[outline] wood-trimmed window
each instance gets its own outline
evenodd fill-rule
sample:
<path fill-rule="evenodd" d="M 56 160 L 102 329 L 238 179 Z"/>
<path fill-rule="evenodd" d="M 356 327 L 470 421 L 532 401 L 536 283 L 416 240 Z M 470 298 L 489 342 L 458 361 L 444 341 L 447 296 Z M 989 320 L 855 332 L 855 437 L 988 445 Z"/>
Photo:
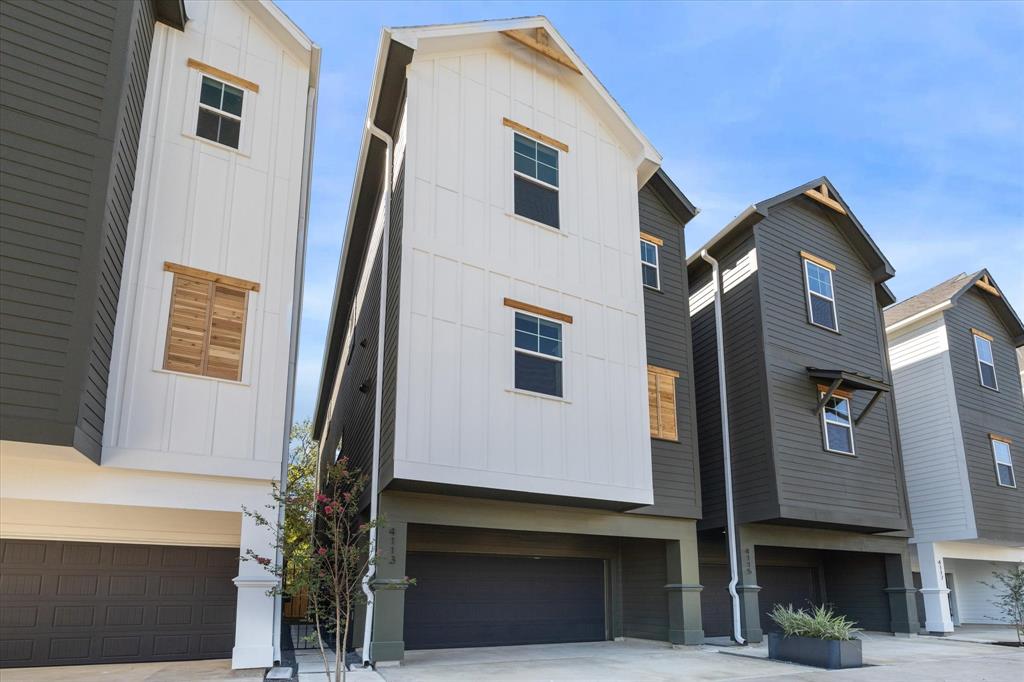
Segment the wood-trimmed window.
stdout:
<path fill-rule="evenodd" d="M 838 323 L 833 282 L 833 273 L 836 267 L 833 263 L 806 252 L 801 253 L 805 278 L 806 300 L 808 311 L 808 317 L 811 324 L 833 331 L 838 332 Z"/>
<path fill-rule="evenodd" d="M 560 229 L 559 190 L 560 185 L 559 154 L 568 152 L 568 146 L 552 138 L 506 118 L 502 123 L 513 130 L 513 178 L 514 214 L 556 229 Z"/>
<path fill-rule="evenodd" d="M 998 387 L 992 342 L 993 336 L 977 329 L 971 328 L 972 332 L 979 374 L 979 380 L 981 385 L 992 390 L 998 390 Z"/>
<path fill-rule="evenodd" d="M 259 291 L 259 284 L 198 269 L 166 262 L 164 269 L 173 273 L 174 278 L 169 313 L 163 368 L 166 370 L 235 381 L 241 381 L 248 297 L 249 291 Z"/>
<path fill-rule="evenodd" d="M 997 484 L 1004 487 L 1016 488 L 1016 485 L 1011 452 L 1011 441 L 1009 438 L 992 433 L 989 436 L 993 453 L 996 472 Z"/>
<path fill-rule="evenodd" d="M 837 389 L 822 408 L 822 426 L 824 445 L 824 449 L 829 452 L 850 455 L 855 455 L 853 424 L 850 401 L 853 393 Z M 819 399 L 824 397 L 828 391 L 828 387 L 818 385 Z"/>
<path fill-rule="evenodd" d="M 648 392 L 650 427 L 651 437 L 660 440 L 678 441 L 677 405 L 676 400 L 676 380 L 679 376 L 679 372 L 654 366 L 648 365 Z"/>
<path fill-rule="evenodd" d="M 663 240 L 645 233 L 641 233 L 640 247 L 642 280 L 642 284 L 646 287 L 656 290 L 660 290 L 660 269 L 659 265 L 660 257 L 660 248 L 663 244 Z"/>

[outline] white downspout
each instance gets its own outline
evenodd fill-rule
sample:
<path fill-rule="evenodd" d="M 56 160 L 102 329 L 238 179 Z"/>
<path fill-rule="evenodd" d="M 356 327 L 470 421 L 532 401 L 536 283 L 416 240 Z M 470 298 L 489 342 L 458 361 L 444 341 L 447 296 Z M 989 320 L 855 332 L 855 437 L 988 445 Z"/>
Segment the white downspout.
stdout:
<path fill-rule="evenodd" d="M 318 89 L 315 84 L 309 86 L 307 96 L 300 191 L 300 199 L 293 279 L 293 293 L 286 393 L 287 398 L 283 452 L 280 475 L 280 493 L 284 494 L 287 488 L 290 453 L 290 435 L 294 411 L 294 398 L 304 278 L 304 268 L 308 226 Z M 277 594 L 274 606 L 273 646 L 275 662 L 281 659 L 282 597 Z M 321 49 L 315 45 L 311 49 L 311 67 L 318 73 Z M 285 521 L 285 504 L 278 504 L 277 528 L 283 528 Z M 278 546 L 275 562 L 277 566 L 283 565 L 283 553 Z"/>
<path fill-rule="evenodd" d="M 701 258 L 712 265 L 718 373 L 723 453 L 724 479 L 726 498 L 727 532 L 730 569 L 730 581 L 728 588 L 731 597 L 733 633 L 734 640 L 739 644 L 746 644 L 741 632 L 740 598 L 735 588 L 739 579 L 735 535 L 735 526 L 731 463 L 731 454 L 724 349 L 724 338 L 721 303 L 721 281 L 718 261 L 709 255 L 705 248 L 701 253 Z"/>
<path fill-rule="evenodd" d="M 384 183 L 382 253 L 376 368 L 373 448 L 371 478 L 369 556 L 373 557 L 376 553 L 379 494 L 379 476 L 384 360 L 384 343 L 387 294 L 391 197 L 392 188 L 393 138 L 376 126 L 368 117 L 366 125 L 369 132 L 386 144 L 386 162 Z M 362 588 L 367 600 L 364 628 L 362 659 L 364 666 L 372 664 L 369 656 L 372 633 L 374 610 L 374 599 L 370 584 L 376 572 L 375 563 L 371 563 L 362 582 Z"/>

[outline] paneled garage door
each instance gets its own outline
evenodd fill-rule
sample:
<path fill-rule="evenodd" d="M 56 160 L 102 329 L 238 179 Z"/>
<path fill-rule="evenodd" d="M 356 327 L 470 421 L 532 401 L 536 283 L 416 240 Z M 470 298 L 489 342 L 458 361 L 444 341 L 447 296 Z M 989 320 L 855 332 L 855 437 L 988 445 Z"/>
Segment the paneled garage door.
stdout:
<path fill-rule="evenodd" d="M 236 589 L 232 582 L 238 568 L 238 549 L 17 540 L 0 540 L 0 667 L 110 663 L 230 657 L 234 638 Z"/>
<path fill-rule="evenodd" d="M 410 553 L 407 558 L 407 574 L 417 582 L 406 591 L 404 631 L 406 649 L 449 648 L 605 640 L 605 564 L 601 559 L 512 557 L 434 553 Z"/>

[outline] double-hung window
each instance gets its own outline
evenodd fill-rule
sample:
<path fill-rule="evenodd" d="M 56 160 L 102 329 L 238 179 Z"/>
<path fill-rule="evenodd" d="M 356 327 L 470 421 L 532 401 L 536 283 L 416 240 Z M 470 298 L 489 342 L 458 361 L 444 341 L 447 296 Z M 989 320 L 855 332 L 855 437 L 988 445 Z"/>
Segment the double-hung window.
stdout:
<path fill-rule="evenodd" d="M 200 95 L 198 117 L 196 127 L 196 135 L 235 149 L 239 148 L 244 90 L 204 75 L 203 74 Z"/>
<path fill-rule="evenodd" d="M 833 282 L 833 272 L 836 267 L 829 262 L 806 253 L 802 253 L 804 270 L 809 321 L 813 324 L 834 331 L 838 331 L 838 327 Z"/>
<path fill-rule="evenodd" d="M 992 390 L 998 390 L 992 342 L 993 338 L 989 335 L 976 329 L 972 329 L 972 331 L 979 373 L 979 377 L 981 385 Z"/>
<path fill-rule="evenodd" d="M 825 447 L 826 451 L 854 455 L 853 425 L 851 417 L 850 402 L 848 397 L 833 394 L 825 404 L 822 411 L 822 424 L 824 435 Z M 825 392 L 821 392 L 819 397 L 824 397 Z"/>
<path fill-rule="evenodd" d="M 640 244 L 642 282 L 644 286 L 655 290 L 660 289 L 659 248 L 662 241 L 642 234 Z"/>
<path fill-rule="evenodd" d="M 514 208 L 515 214 L 557 229 L 560 225 L 559 216 L 559 153 L 557 149 L 518 132 L 514 132 L 513 150 L 514 162 Z"/>
<path fill-rule="evenodd" d="M 1006 487 L 1016 487 L 1009 439 L 995 434 L 990 434 L 990 439 L 994 457 L 998 485 Z"/>
<path fill-rule="evenodd" d="M 559 397 L 563 397 L 563 355 L 562 324 L 545 318 L 523 312 L 515 311 L 515 388 Z"/>

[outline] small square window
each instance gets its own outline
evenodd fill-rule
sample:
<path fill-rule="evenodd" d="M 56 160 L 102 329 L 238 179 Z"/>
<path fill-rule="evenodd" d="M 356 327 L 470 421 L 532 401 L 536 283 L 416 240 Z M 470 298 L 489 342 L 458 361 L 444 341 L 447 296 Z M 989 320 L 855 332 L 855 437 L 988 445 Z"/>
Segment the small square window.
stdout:
<path fill-rule="evenodd" d="M 1009 487 L 1016 487 L 1011 451 L 1010 450 L 1010 442 L 990 435 L 996 469 L 997 481 L 1000 486 Z"/>
<path fill-rule="evenodd" d="M 998 390 L 992 343 L 992 339 L 975 330 L 973 336 L 979 372 L 979 377 L 981 385 L 992 390 Z"/>
<path fill-rule="evenodd" d="M 809 318 L 811 323 L 834 331 L 838 331 L 832 274 L 831 270 L 807 258 L 803 259 L 806 283 L 807 301 Z"/>
<path fill-rule="evenodd" d="M 518 133 L 514 133 L 513 155 L 514 159 L 514 210 L 516 214 L 555 228 L 559 228 L 559 163 L 558 150 Z"/>
<path fill-rule="evenodd" d="M 656 289 L 660 289 L 659 256 L 659 246 L 655 243 L 641 238 L 641 259 L 642 281 L 643 285 L 649 288 Z"/>
<path fill-rule="evenodd" d="M 562 361 L 563 357 L 562 336 L 562 325 L 554 321 L 520 312 L 515 312 L 515 388 L 559 397 L 563 395 L 562 381 Z"/>
<path fill-rule="evenodd" d="M 822 413 L 822 423 L 826 450 L 843 454 L 855 455 L 852 423 L 850 412 L 850 402 L 848 398 L 834 395 L 825 403 Z M 820 393 L 819 397 L 824 397 L 825 393 Z"/>
<path fill-rule="evenodd" d="M 245 94 L 242 90 L 204 75 L 202 80 L 196 129 L 196 135 L 233 148 L 238 149 L 239 145 L 243 98 Z"/>

